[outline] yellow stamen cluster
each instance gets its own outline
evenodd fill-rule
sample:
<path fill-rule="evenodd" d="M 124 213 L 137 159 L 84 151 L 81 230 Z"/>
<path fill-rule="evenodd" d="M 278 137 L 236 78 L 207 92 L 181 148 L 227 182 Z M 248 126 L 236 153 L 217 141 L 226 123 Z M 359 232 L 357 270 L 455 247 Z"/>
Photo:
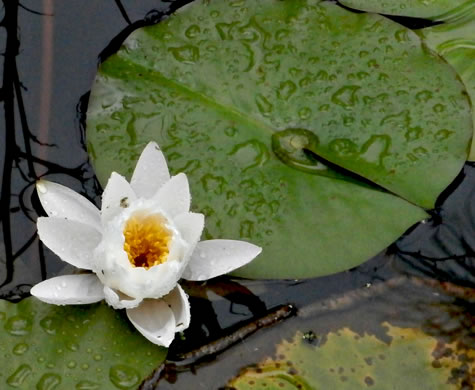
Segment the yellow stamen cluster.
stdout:
<path fill-rule="evenodd" d="M 169 244 L 171 237 L 171 232 L 166 228 L 164 218 L 159 215 L 154 214 L 150 215 L 135 214 L 129 218 L 125 225 L 123 233 L 125 238 L 124 249 L 128 255 L 129 260 L 134 267 L 141 267 L 148 269 L 153 266 L 166 262 L 169 252 Z"/>

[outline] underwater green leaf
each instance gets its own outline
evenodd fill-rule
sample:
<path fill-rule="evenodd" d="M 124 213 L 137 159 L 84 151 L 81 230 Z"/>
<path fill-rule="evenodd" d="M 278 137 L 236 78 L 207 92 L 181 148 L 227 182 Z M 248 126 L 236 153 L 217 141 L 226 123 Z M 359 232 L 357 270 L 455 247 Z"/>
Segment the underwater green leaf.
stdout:
<path fill-rule="evenodd" d="M 426 217 L 423 208 L 432 208 L 437 197 L 459 172 L 465 160 L 472 133 L 471 109 L 465 89 L 452 68 L 423 45 L 419 37 L 410 30 L 379 15 L 352 13 L 332 3 L 313 0 L 196 1 L 161 23 L 137 30 L 125 41 L 121 49 L 102 64 L 91 92 L 87 121 L 89 154 L 103 185 L 113 170 L 129 176 L 141 150 L 149 140 L 155 140 L 163 149 L 173 173 L 184 171 L 189 177 L 195 208 L 207 216 L 204 238 L 229 238 L 249 240 L 263 247 L 264 251 L 257 259 L 236 274 L 242 276 L 260 278 L 293 278 L 325 275 L 354 267 L 384 249 L 414 223 Z"/>
<path fill-rule="evenodd" d="M 346 6 L 359 10 L 389 15 L 423 18 L 434 20 L 444 20 L 464 13 L 471 9 L 473 10 L 475 2 L 472 0 L 390 0 L 386 1 L 378 0 L 340 0 L 340 2 Z"/>
<path fill-rule="evenodd" d="M 391 341 L 387 343 L 371 335 L 359 335 L 347 328 L 334 333 L 330 333 L 324 338 L 318 337 L 312 333 L 303 334 L 298 332 L 292 340 L 282 342 L 277 348 L 274 359 L 268 359 L 255 366 L 243 369 L 240 374 L 229 383 L 230 388 L 238 390 L 281 389 L 300 389 L 304 390 L 323 389 L 353 390 L 366 389 L 388 390 L 393 389 L 446 390 L 462 389 L 463 373 L 469 376 L 474 367 L 473 359 L 474 355 L 473 351 L 458 351 L 456 345 L 446 345 L 417 329 L 396 327 L 386 324 Z"/>
<path fill-rule="evenodd" d="M 28 298 L 16 304 L 0 300 L 0 352 L 3 357 L 0 373 L 0 389 L 48 390 L 73 389 L 77 390 L 136 389 L 139 385 L 165 358 L 167 349 L 156 346 L 145 339 L 117 312 L 103 303 L 83 306 L 56 306 L 43 303 L 35 298 Z"/>

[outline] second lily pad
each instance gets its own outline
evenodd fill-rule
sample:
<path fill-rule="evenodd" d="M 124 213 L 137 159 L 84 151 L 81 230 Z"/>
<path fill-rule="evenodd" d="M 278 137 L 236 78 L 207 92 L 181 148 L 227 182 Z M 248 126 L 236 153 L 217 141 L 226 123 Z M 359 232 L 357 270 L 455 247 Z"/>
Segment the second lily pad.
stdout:
<path fill-rule="evenodd" d="M 381 16 L 368 14 L 354 14 L 332 3 L 313 0 L 197 1 L 160 24 L 135 31 L 125 42 L 121 50 L 102 64 L 92 91 L 88 115 L 88 147 L 100 180 L 104 183 L 112 169 L 128 176 L 143 146 L 152 139 L 162 146 L 172 171 L 189 174 L 194 207 L 207 216 L 205 238 L 230 238 L 250 240 L 264 248 L 263 254 L 239 272 L 240 276 L 297 278 L 330 274 L 356 266 L 386 247 L 413 224 L 427 216 L 422 208 L 432 208 L 439 193 L 454 179 L 464 163 L 472 133 L 471 112 L 465 89 L 450 66 L 423 46 L 419 37 L 411 31 Z M 319 158 L 339 167 L 336 172 L 326 166 Z"/>
<path fill-rule="evenodd" d="M 285 341 L 276 349 L 277 360 L 269 359 L 261 363 L 256 367 L 244 369 L 240 375 L 231 381 L 230 388 L 238 390 L 278 389 L 334 389 L 347 390 L 370 389 L 389 389 L 456 390 L 462 388 L 462 373 L 469 374 L 473 367 L 473 351 L 457 351 L 456 345 L 444 345 L 434 338 L 425 334 L 417 329 L 404 329 L 385 324 L 392 339 L 389 345 L 373 336 L 365 335 L 361 336 L 347 328 L 329 334 L 323 341 L 312 333 L 305 335 L 299 332 L 291 341 Z"/>
<path fill-rule="evenodd" d="M 79 390 L 116 389 L 121 390 L 136 389 L 145 378 L 151 374 L 158 365 L 164 361 L 167 350 L 156 346 L 146 340 L 127 323 L 129 322 L 104 303 L 84 306 L 58 306 L 46 304 L 34 298 L 28 298 L 16 304 L 0 300 L 0 352 L 3 358 L 0 373 L 0 389 L 46 390 L 73 389 Z"/>

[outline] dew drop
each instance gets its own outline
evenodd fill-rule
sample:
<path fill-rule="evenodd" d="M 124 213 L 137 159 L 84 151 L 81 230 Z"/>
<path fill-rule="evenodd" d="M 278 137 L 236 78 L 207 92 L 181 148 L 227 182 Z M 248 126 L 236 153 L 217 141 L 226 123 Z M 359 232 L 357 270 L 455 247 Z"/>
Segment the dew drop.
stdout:
<path fill-rule="evenodd" d="M 200 180 L 204 190 L 207 192 L 213 192 L 218 195 L 223 193 L 226 183 L 225 179 L 223 177 L 217 176 L 210 174 L 206 174 Z"/>
<path fill-rule="evenodd" d="M 36 390 L 53 390 L 57 388 L 57 387 L 61 382 L 61 378 L 59 375 L 52 373 L 47 373 L 42 376 L 36 386 Z"/>
<path fill-rule="evenodd" d="M 383 161 L 384 157 L 388 155 L 391 144 L 391 140 L 390 136 L 386 135 L 374 135 L 363 145 L 360 156 L 361 159 L 371 164 L 383 165 Z"/>
<path fill-rule="evenodd" d="M 12 335 L 17 336 L 23 336 L 28 334 L 31 330 L 32 324 L 31 320 L 25 317 L 20 315 L 16 316 L 10 317 L 4 327 L 6 331 Z"/>
<path fill-rule="evenodd" d="M 302 108 L 298 111 L 299 118 L 302 120 L 305 120 L 309 118 L 310 118 L 311 114 L 312 114 L 312 110 L 310 108 L 306 107 Z"/>
<path fill-rule="evenodd" d="M 269 156 L 266 145 L 259 141 L 255 140 L 251 140 L 241 144 L 236 145 L 233 149 L 229 154 L 238 164 L 244 170 L 257 166 L 261 166 L 268 160 Z"/>
<path fill-rule="evenodd" d="M 15 346 L 12 351 L 15 355 L 22 355 L 28 351 L 29 347 L 26 343 L 20 343 L 16 345 Z"/>
<path fill-rule="evenodd" d="M 21 387 L 25 381 L 32 372 L 32 370 L 30 366 L 26 364 L 21 364 L 15 371 L 12 375 L 7 378 L 7 384 L 13 387 Z"/>
<path fill-rule="evenodd" d="M 327 72 L 323 70 L 322 70 L 318 72 L 316 76 L 316 79 L 322 81 L 328 80 L 328 76 L 329 77 Z"/>
<path fill-rule="evenodd" d="M 263 116 L 269 116 L 270 114 L 273 110 L 273 106 L 267 99 L 264 95 L 260 94 L 259 93 L 256 97 L 255 101 L 258 108 L 258 109 Z"/>
<path fill-rule="evenodd" d="M 417 140 L 421 138 L 423 134 L 423 131 L 421 127 L 419 126 L 414 127 L 408 128 L 408 129 L 405 134 L 405 138 L 408 142 Z"/>
<path fill-rule="evenodd" d="M 329 147 L 331 151 L 341 158 L 344 158 L 351 157 L 357 154 L 357 146 L 354 142 L 349 139 L 342 138 L 340 139 L 336 139 L 330 142 Z"/>
<path fill-rule="evenodd" d="M 55 335 L 57 331 L 58 323 L 57 319 L 52 317 L 45 317 L 40 321 L 40 325 L 43 330 L 48 334 L 51 335 Z"/>
<path fill-rule="evenodd" d="M 93 382 L 87 380 L 83 380 L 83 381 L 78 382 L 75 387 L 76 390 L 95 390 L 99 389 L 99 385 Z"/>
<path fill-rule="evenodd" d="M 94 360 L 97 361 L 101 361 L 103 358 L 104 357 L 100 354 L 95 354 L 93 357 Z"/>
<path fill-rule="evenodd" d="M 227 136 L 232 137 L 236 134 L 237 131 L 235 127 L 229 127 L 224 130 L 224 131 Z M 188 172 L 187 170 L 186 172 Z"/>
<path fill-rule="evenodd" d="M 356 104 L 357 100 L 356 92 L 361 88 L 358 86 L 344 86 L 336 91 L 332 96 L 331 99 L 332 102 L 341 106 L 348 109 L 352 107 Z"/>
<path fill-rule="evenodd" d="M 426 102 L 431 99 L 433 95 L 431 91 L 425 90 L 416 94 L 416 99 L 420 102 Z"/>
<path fill-rule="evenodd" d="M 109 371 L 109 376 L 110 380 L 113 384 L 115 386 L 120 389 L 128 389 L 135 386 L 139 383 L 139 374 L 134 368 L 124 365 L 118 364 L 120 365 L 114 365 Z"/>
<path fill-rule="evenodd" d="M 287 100 L 296 92 L 297 88 L 297 86 L 292 81 L 288 80 L 281 83 L 277 92 L 277 94 L 280 99 Z"/>
<path fill-rule="evenodd" d="M 434 138 L 439 141 L 445 140 L 449 138 L 454 132 L 446 129 L 441 129 L 435 133 Z"/>
<path fill-rule="evenodd" d="M 75 352 L 79 350 L 79 345 L 77 343 L 70 341 L 68 341 L 66 345 L 66 346 L 70 351 Z"/>
<path fill-rule="evenodd" d="M 67 367 L 71 369 L 74 369 L 77 365 L 76 361 L 72 360 L 67 363 Z"/>
<path fill-rule="evenodd" d="M 172 54 L 176 60 L 182 63 L 189 64 L 195 64 L 199 60 L 200 56 L 199 50 L 197 47 L 190 45 L 186 45 L 181 47 L 171 48 L 168 49 Z"/>
<path fill-rule="evenodd" d="M 201 31 L 200 27 L 197 25 L 191 25 L 191 26 L 187 28 L 185 32 L 185 36 L 190 39 L 192 39 L 196 37 Z"/>

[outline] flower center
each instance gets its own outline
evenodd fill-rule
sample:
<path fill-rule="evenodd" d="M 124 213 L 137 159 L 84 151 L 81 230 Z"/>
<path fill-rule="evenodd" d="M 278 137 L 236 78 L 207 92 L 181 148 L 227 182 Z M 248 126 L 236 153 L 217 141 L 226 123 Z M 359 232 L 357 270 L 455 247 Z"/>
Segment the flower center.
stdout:
<path fill-rule="evenodd" d="M 165 225 L 165 220 L 162 216 L 155 214 L 149 215 L 135 214 L 130 217 L 126 223 L 123 233 L 125 238 L 124 249 L 128 256 L 130 263 L 135 267 L 141 267 L 148 269 L 153 266 L 166 262 L 169 252 L 169 243 L 172 235 L 169 229 Z"/>

